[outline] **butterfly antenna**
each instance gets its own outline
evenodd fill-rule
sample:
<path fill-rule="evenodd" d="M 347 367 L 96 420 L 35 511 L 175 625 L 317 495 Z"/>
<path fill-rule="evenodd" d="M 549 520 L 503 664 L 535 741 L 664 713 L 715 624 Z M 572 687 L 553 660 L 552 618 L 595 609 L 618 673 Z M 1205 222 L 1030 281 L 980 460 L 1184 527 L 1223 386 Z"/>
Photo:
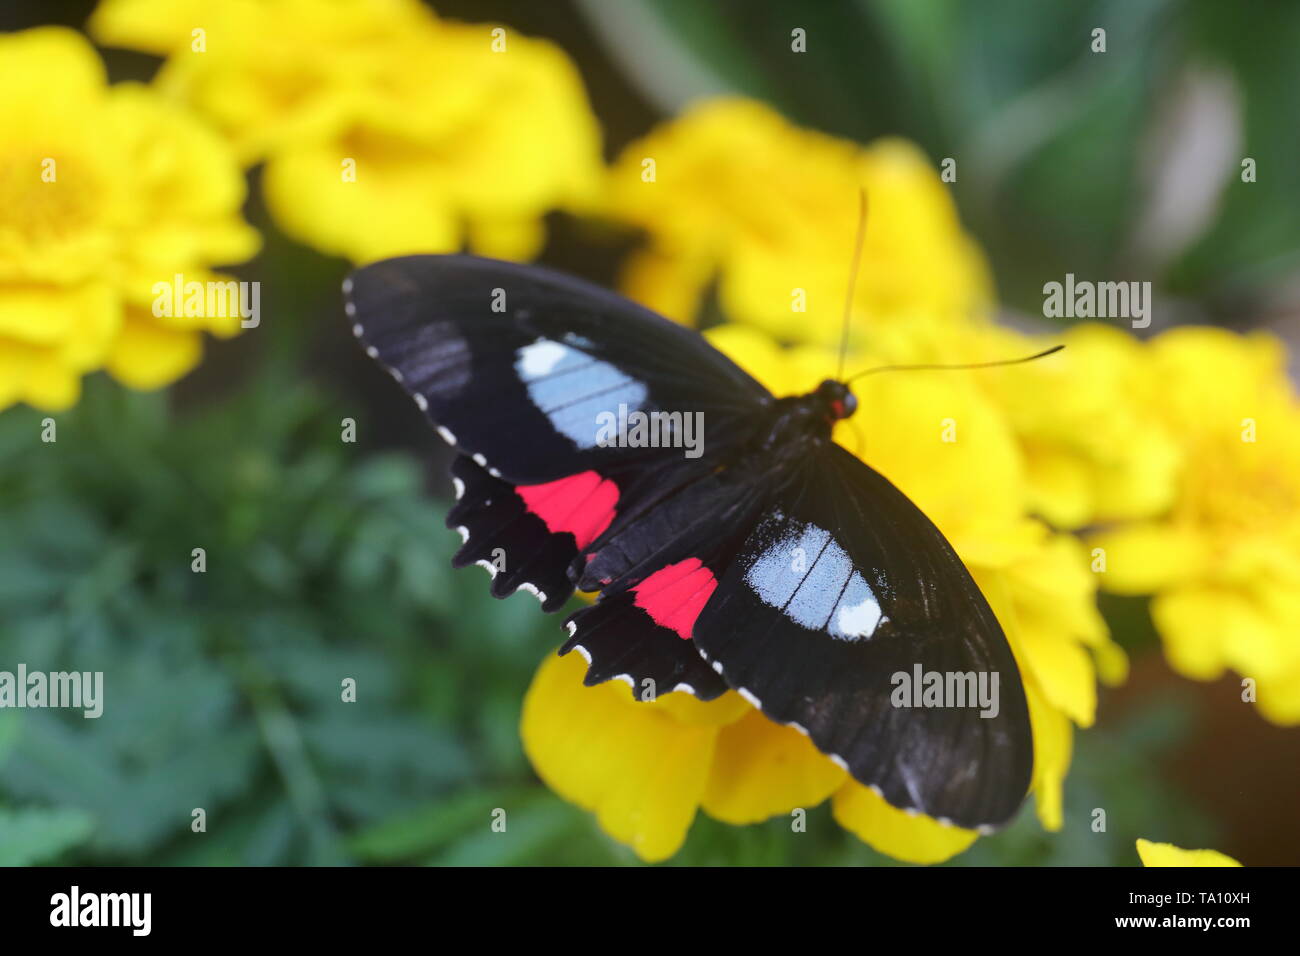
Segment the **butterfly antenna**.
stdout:
<path fill-rule="evenodd" d="M 879 372 L 906 370 L 947 370 L 978 369 L 1021 364 L 1040 359 L 1065 349 L 1065 344 L 1059 344 L 1038 353 L 1020 358 L 969 364 L 937 364 L 891 365 L 865 370 L 856 374 L 847 380 L 845 384 L 861 377 Z"/>
<path fill-rule="evenodd" d="M 843 314 L 842 334 L 839 361 L 836 380 L 840 380 L 843 374 L 848 342 L 851 310 L 860 263 L 864 239 L 867 214 L 867 198 L 865 188 L 859 188 L 859 212 L 856 236 L 852 258 L 850 273 Z"/>

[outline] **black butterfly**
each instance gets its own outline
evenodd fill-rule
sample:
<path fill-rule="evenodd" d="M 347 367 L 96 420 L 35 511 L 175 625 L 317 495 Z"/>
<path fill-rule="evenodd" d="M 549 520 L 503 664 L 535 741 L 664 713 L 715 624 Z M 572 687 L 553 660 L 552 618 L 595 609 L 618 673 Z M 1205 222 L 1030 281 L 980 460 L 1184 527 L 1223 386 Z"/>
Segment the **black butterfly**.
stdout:
<path fill-rule="evenodd" d="M 599 287 L 542 268 L 451 255 L 402 257 L 360 268 L 345 282 L 346 312 L 368 354 L 388 369 L 459 454 L 451 469 L 458 499 L 447 520 L 465 538 L 453 564 L 481 563 L 493 573 L 492 594 L 531 590 L 548 612 L 559 609 L 576 589 L 601 592 L 597 601 L 569 617 L 562 654 L 577 649 L 588 661 L 587 685 L 620 677 L 641 690 L 684 690 L 706 700 L 733 688 L 772 719 L 804 731 L 817 747 L 892 804 L 966 827 L 987 829 L 1008 822 L 1024 798 L 1032 767 L 1031 730 L 1017 665 L 998 622 L 962 563 L 934 525 L 887 480 L 831 440 L 832 425 L 855 412 L 856 400 L 845 384 L 828 380 L 807 396 L 777 398 L 698 334 Z M 981 716 L 981 706 L 918 706 L 899 678 L 933 674 L 974 696 L 973 679 L 996 680 L 996 714 Z M 656 447 L 639 447 L 635 426 L 610 432 L 612 420 L 630 423 L 635 412 L 659 430 Z"/>

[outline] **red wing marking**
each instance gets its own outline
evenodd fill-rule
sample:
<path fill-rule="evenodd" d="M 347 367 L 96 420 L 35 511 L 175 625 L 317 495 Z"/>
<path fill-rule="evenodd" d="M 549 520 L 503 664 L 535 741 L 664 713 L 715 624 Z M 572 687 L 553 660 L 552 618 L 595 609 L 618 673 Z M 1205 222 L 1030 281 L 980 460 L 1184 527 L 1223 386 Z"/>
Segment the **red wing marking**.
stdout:
<path fill-rule="evenodd" d="M 578 548 L 583 550 L 602 533 L 613 521 L 619 496 L 618 485 L 593 471 L 588 471 L 543 484 L 518 486 L 516 490 L 530 512 L 539 516 L 552 533 L 569 532 L 573 534 Z"/>
<path fill-rule="evenodd" d="M 695 621 L 715 590 L 718 582 L 712 572 L 697 558 L 691 558 L 665 567 L 655 572 L 631 589 L 635 595 L 635 605 L 645 610 L 658 625 L 675 631 L 683 639 L 691 639 Z"/>

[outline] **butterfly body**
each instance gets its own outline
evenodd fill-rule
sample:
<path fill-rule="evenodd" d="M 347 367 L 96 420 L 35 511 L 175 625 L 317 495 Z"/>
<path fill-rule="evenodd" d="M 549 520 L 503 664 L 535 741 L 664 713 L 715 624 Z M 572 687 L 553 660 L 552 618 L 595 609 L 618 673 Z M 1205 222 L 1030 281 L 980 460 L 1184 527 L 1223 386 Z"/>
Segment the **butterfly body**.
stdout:
<path fill-rule="evenodd" d="M 529 589 L 547 610 L 558 610 L 575 589 L 600 592 L 596 602 L 568 616 L 562 653 L 577 651 L 589 661 L 586 683 L 625 679 L 638 697 L 682 690 L 707 700 L 734 689 L 775 721 L 791 725 L 893 805 L 970 827 L 996 827 L 1010 818 L 1024 797 L 1032 764 L 1027 704 L 1016 663 L 1001 628 L 964 566 L 935 526 L 894 485 L 831 440 L 835 423 L 855 413 L 857 402 L 845 383 L 829 379 L 806 396 L 776 397 L 695 333 L 598 287 L 546 270 L 465 256 L 413 256 L 365 266 L 344 286 L 353 330 L 371 355 L 393 374 L 459 454 L 451 470 L 459 498 L 447 521 L 466 539 L 454 562 L 487 567 L 496 596 Z M 978 711 L 965 699 L 921 709 L 897 689 L 901 674 L 936 674 L 957 692 L 984 681 L 999 688 L 997 706 Z M 610 423 L 635 419 L 637 428 L 611 436 Z"/>
<path fill-rule="evenodd" d="M 834 422 L 848 415 L 836 415 L 825 396 L 824 387 L 802 396 L 779 399 L 774 403 L 770 420 L 766 427 L 761 446 L 761 451 L 778 453 L 788 452 L 790 457 L 795 457 L 809 446 L 830 441 Z"/>

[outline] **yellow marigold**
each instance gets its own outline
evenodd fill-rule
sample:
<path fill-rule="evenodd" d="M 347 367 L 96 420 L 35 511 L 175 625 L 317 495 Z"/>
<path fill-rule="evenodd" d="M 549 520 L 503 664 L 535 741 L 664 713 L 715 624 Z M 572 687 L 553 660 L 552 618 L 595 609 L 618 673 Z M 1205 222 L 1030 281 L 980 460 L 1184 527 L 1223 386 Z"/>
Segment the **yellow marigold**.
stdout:
<path fill-rule="evenodd" d="M 104 0 L 90 22 L 101 41 L 167 55 L 157 84 L 207 115 L 227 134 L 246 164 L 266 160 L 263 183 L 268 205 L 285 232 L 322 251 L 363 262 L 401 253 L 451 251 L 468 244 L 484 255 L 524 259 L 538 252 L 544 237 L 540 217 L 551 208 L 582 208 L 591 203 L 600 178 L 599 131 L 577 72 L 564 53 L 552 44 L 486 24 L 468 25 L 440 21 L 417 0 L 236 0 L 216 5 L 195 0 Z"/>
<path fill-rule="evenodd" d="M 855 386 L 860 412 L 838 426 L 837 440 L 890 478 L 933 519 L 968 564 L 1005 629 L 1025 680 L 1035 740 L 1034 792 L 1040 821 L 1051 830 L 1062 825 L 1061 786 L 1070 760 L 1073 726 L 1089 726 L 1095 717 L 1095 679 L 1122 680 L 1127 661 L 1111 640 L 1094 604 L 1096 582 L 1080 544 L 1068 536 L 1054 534 L 1023 515 L 1023 466 L 1014 437 L 999 410 L 970 377 L 900 374 L 865 378 Z M 526 750 L 541 777 L 562 796 L 596 813 L 602 828 L 647 860 L 665 860 L 679 848 L 698 808 L 727 823 L 751 823 L 830 800 L 836 821 L 883 853 L 911 862 L 940 862 L 969 847 L 978 834 L 893 808 L 851 779 L 794 729 L 771 722 L 733 692 L 708 704 L 674 693 L 653 703 L 637 702 L 622 683 L 583 688 L 584 663 L 571 657 L 544 661 L 525 702 L 521 729 Z M 710 340 L 779 395 L 806 392 L 835 369 L 835 353 L 822 347 L 783 348 L 751 326 L 726 325 L 710 331 Z M 1012 369 L 973 375 L 1016 374 Z M 858 355 L 851 366 L 871 364 Z"/>
<path fill-rule="evenodd" d="M 870 206 L 860 282 L 854 298 L 855 319 L 863 330 L 932 319 L 961 324 L 986 308 L 991 296 L 989 275 L 980 251 L 962 230 L 949 192 L 923 154 L 908 142 L 888 138 L 866 147 L 793 126 L 761 102 L 732 98 L 704 101 L 625 149 L 610 173 L 609 214 L 649 232 L 649 246 L 631 261 L 623 284 L 626 293 L 665 314 L 687 323 L 694 318 L 703 289 L 716 276 L 725 313 L 758 324 L 785 341 L 836 343 L 858 208 L 859 189 L 866 188 Z"/>
<path fill-rule="evenodd" d="M 1212 681 L 1230 668 L 1254 684 L 1243 687 L 1243 699 L 1256 699 L 1263 715 L 1277 724 L 1300 724 L 1300 405 L 1286 377 L 1282 345 L 1266 333 L 1241 336 L 1221 329 L 1186 327 L 1166 332 L 1151 341 L 1147 374 L 1160 390 L 1153 407 L 1178 439 L 1185 460 L 1172 506 L 1160 517 L 1111 529 L 1091 537 L 1091 545 L 1103 549 L 1107 568 L 1100 581 L 1105 589 L 1121 594 L 1153 594 L 1152 615 L 1172 667 L 1189 678 Z"/>
<path fill-rule="evenodd" d="M 1218 851 L 1206 849 L 1198 850 L 1186 850 L 1169 843 L 1156 843 L 1143 839 L 1137 839 L 1136 845 L 1142 864 L 1146 867 L 1242 867 L 1241 863 Z"/>
<path fill-rule="evenodd" d="M 79 398 L 81 376 L 102 367 L 128 385 L 149 389 L 173 381 L 198 362 L 203 328 L 225 336 L 238 330 L 239 317 L 155 317 L 153 286 L 182 274 L 187 282 L 209 280 L 211 264 L 240 262 L 255 253 L 259 236 L 239 217 L 245 182 L 226 144 L 192 115 L 136 83 L 108 86 L 99 56 L 80 34 L 51 26 L 0 37 L 0 199 L 0 408 L 22 401 L 50 411 L 67 408 Z"/>
<path fill-rule="evenodd" d="M 1013 375 L 984 376 L 982 380 L 1017 434 L 1025 460 L 1027 507 L 1058 528 L 1075 529 L 1100 523 L 1152 517 L 1165 511 L 1174 499 L 1181 455 L 1176 439 L 1156 410 L 1165 386 L 1149 372 L 1145 345 L 1121 329 L 1085 322 L 1047 338 L 1029 338 L 1006 329 L 985 327 L 969 338 L 972 347 L 955 356 L 960 337 L 949 337 L 947 361 L 977 361 L 1030 354 L 1056 342 L 1068 346 L 1053 359 L 1020 366 Z"/>

